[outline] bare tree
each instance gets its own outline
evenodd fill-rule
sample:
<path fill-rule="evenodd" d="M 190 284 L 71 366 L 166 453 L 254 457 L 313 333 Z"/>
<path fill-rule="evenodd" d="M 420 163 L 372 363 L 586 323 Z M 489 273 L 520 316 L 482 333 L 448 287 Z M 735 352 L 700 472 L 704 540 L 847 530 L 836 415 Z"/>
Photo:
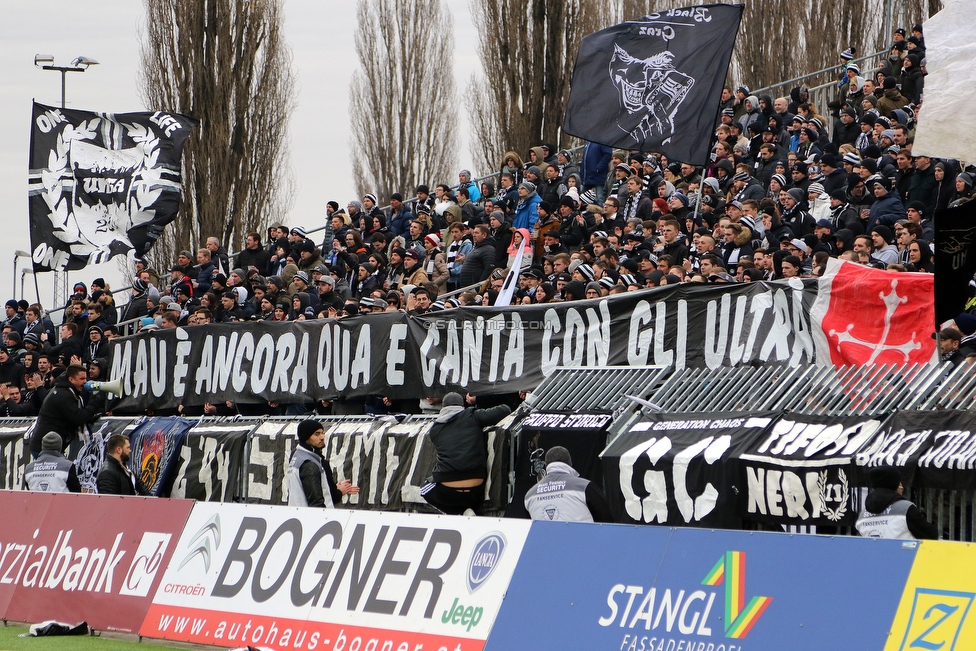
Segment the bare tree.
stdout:
<path fill-rule="evenodd" d="M 478 47 L 485 78 L 475 77 L 470 80 L 466 100 L 471 120 L 472 154 L 481 171 L 495 171 L 506 150 L 514 150 L 525 156 L 529 148 L 547 140 L 564 147 L 570 138 L 561 132 L 573 69 L 580 40 L 586 35 L 610 25 L 613 10 L 610 4 L 596 0 L 470 0 L 472 18 L 479 35 Z"/>
<path fill-rule="evenodd" d="M 198 118 L 202 123 L 184 147 L 183 198 L 177 222 L 158 239 L 151 257 L 165 265 L 175 259 L 174 252 L 201 247 L 208 236 L 215 236 L 231 251 L 241 250 L 244 236 L 284 217 L 291 199 L 292 178 L 288 162 L 288 123 L 295 99 L 290 51 L 283 39 L 281 0 L 145 0 L 146 24 L 142 44 L 142 92 L 146 104 L 154 109 L 178 112 Z"/>
<path fill-rule="evenodd" d="M 353 135 L 352 164 L 357 190 L 361 198 L 368 192 L 377 193 L 384 203 L 393 192 L 411 193 L 418 183 L 448 182 L 456 173 L 458 145 L 456 95 L 453 74 L 453 18 L 441 0 L 358 0 L 358 23 L 355 44 L 360 66 L 353 76 L 350 89 L 350 116 Z"/>
<path fill-rule="evenodd" d="M 905 0 L 905 23 L 903 26 L 910 34 L 911 26 L 922 23 L 943 8 L 943 3 L 939 0 Z"/>

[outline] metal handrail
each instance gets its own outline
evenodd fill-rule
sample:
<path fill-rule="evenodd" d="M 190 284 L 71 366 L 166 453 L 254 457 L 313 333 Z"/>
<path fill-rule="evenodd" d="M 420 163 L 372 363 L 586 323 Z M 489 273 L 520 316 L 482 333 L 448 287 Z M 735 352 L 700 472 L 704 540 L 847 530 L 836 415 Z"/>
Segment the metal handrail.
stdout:
<path fill-rule="evenodd" d="M 772 90 L 778 88 L 792 84 L 823 74 L 841 70 L 849 64 L 836 64 L 823 69 L 761 88 L 750 91 L 750 94 L 758 96 L 759 93 L 767 92 Z M 887 49 L 854 59 L 848 63 L 858 63 L 888 53 Z"/>

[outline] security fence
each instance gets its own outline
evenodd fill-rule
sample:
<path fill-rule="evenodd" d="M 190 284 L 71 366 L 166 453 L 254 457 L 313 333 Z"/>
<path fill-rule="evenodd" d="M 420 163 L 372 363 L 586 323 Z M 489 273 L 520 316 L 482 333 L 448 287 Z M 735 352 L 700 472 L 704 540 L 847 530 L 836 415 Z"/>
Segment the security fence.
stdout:
<path fill-rule="evenodd" d="M 508 419 L 486 432 L 489 455 L 488 513 L 501 513 L 510 502 L 520 503 L 515 485 L 532 485 L 544 450 L 563 441 L 574 445 L 574 464 L 599 477 L 622 522 L 849 534 L 864 497 L 871 467 L 895 464 L 902 473 L 908 496 L 926 511 L 945 539 L 973 541 L 976 534 L 976 412 L 976 377 L 967 363 L 957 367 L 928 365 L 858 367 L 780 366 L 676 370 L 657 367 L 557 368 Z M 286 468 L 295 446 L 299 417 L 215 418 L 101 418 L 77 463 L 84 486 L 92 487 L 108 436 L 120 432 L 133 440 L 133 467 L 157 494 L 198 500 L 287 504 Z M 338 479 L 348 478 L 361 487 L 359 495 L 346 497 L 346 508 L 399 511 L 429 510 L 418 491 L 429 479 L 437 456 L 428 436 L 434 417 L 429 415 L 317 416 L 328 435 L 325 454 Z M 21 489 L 34 419 L 0 419 L 0 488 Z"/>

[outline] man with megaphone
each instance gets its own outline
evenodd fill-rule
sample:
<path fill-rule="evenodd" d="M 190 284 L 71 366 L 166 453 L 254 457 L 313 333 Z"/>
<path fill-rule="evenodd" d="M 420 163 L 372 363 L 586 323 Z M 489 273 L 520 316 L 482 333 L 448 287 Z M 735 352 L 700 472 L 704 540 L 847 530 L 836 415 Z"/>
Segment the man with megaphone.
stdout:
<path fill-rule="evenodd" d="M 45 398 L 41 406 L 30 443 L 32 456 L 36 459 L 41 450 L 41 438 L 49 432 L 55 432 L 62 437 L 62 450 L 69 449 L 66 456 L 73 461 L 81 447 L 83 439 L 82 433 L 85 426 L 100 417 L 105 411 L 107 393 L 94 386 L 88 388 L 95 389 L 94 394 L 84 390 L 88 381 L 86 368 L 77 364 L 71 364 L 57 379 L 54 387 Z"/>

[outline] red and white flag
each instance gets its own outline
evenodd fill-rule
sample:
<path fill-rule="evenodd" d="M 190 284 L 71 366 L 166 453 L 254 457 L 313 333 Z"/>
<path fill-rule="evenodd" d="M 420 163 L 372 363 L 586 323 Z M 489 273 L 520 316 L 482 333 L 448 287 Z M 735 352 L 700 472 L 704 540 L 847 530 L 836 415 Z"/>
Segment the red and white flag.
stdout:
<path fill-rule="evenodd" d="M 846 365 L 897 364 L 938 362 L 938 351 L 932 335 L 936 329 L 934 305 L 934 278 L 932 274 L 884 271 L 845 261 L 830 259 L 819 286 L 818 294 L 810 313 L 817 360 L 821 364 Z"/>

